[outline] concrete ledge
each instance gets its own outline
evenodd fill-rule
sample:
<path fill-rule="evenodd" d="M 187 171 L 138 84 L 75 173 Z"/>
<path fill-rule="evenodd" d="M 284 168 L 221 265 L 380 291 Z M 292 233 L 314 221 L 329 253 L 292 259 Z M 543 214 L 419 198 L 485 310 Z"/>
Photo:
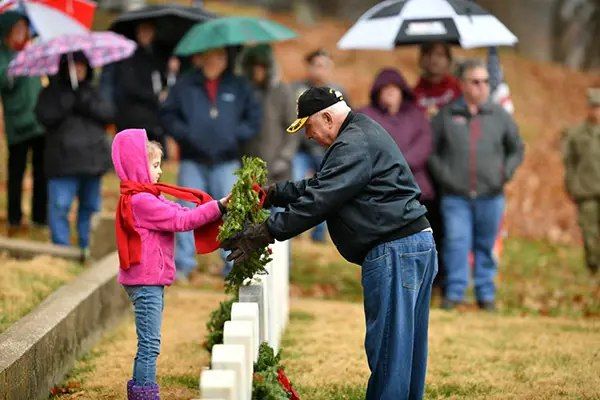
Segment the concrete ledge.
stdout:
<path fill-rule="evenodd" d="M 51 295 L 35 309 L 0 335 L 0 400 L 23 400 L 48 399 L 49 389 L 62 381 L 67 372 L 71 370 L 76 359 L 91 348 L 105 330 L 113 327 L 129 308 L 129 300 L 116 279 L 118 271 L 118 258 L 116 253 L 112 253 L 84 272 L 71 283 L 61 288 Z"/>
<path fill-rule="evenodd" d="M 52 244 L 43 242 L 0 237 L 0 250 L 7 251 L 12 257 L 19 258 L 30 259 L 42 254 L 46 254 L 51 256 L 63 258 L 71 260 L 79 260 L 81 254 L 79 249 L 75 247 L 59 246 Z"/>

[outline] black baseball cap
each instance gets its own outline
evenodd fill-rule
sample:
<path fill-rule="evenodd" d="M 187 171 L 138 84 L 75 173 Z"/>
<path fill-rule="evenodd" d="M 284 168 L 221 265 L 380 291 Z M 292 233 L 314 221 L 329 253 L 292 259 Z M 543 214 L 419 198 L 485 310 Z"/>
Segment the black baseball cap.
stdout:
<path fill-rule="evenodd" d="M 337 90 L 327 87 L 314 87 L 306 90 L 300 95 L 297 101 L 297 119 L 285 130 L 289 133 L 295 133 L 302 128 L 310 116 L 318 112 L 327 108 L 336 103 L 344 100 L 343 95 Z"/>

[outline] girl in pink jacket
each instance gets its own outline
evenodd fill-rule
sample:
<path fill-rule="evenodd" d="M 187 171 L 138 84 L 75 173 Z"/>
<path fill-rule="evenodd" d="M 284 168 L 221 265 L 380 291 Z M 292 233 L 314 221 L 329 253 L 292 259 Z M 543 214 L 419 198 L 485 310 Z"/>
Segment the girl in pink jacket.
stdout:
<path fill-rule="evenodd" d="M 121 181 L 121 197 L 117 214 L 117 235 L 120 263 L 119 281 L 125 289 L 134 307 L 138 344 L 133 371 L 133 378 L 127 383 L 127 395 L 129 400 L 159 400 L 159 389 L 156 379 L 156 363 L 160 348 L 160 344 L 164 286 L 169 286 L 173 281 L 175 273 L 174 256 L 174 233 L 208 226 L 221 218 L 230 196 L 217 201 L 213 200 L 205 202 L 194 209 L 186 208 L 164 198 L 160 193 L 167 185 L 155 185 L 160 178 L 162 149 L 158 143 L 148 141 L 145 129 L 128 129 L 117 134 L 112 145 L 112 158 L 115 170 Z"/>

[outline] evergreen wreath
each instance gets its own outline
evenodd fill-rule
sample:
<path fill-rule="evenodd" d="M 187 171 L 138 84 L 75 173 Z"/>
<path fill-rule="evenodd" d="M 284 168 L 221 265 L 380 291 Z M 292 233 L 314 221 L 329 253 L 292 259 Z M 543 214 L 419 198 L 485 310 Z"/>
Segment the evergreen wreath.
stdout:
<path fill-rule="evenodd" d="M 252 400 L 300 400 L 298 395 L 285 373 L 283 368 L 280 364 L 280 354 L 275 354 L 274 350 L 264 341 L 260 346 L 258 359 L 254 366 Z"/>
<path fill-rule="evenodd" d="M 232 196 L 227 207 L 227 212 L 224 217 L 224 222 L 220 229 L 218 240 L 222 242 L 233 237 L 242 232 L 248 226 L 262 223 L 268 218 L 270 213 L 262 208 L 258 192 L 256 188 L 266 184 L 267 178 L 266 163 L 259 158 L 243 156 L 242 167 L 236 173 L 238 179 L 232 190 Z M 247 279 L 251 279 L 258 274 L 267 274 L 265 267 L 271 259 L 269 248 L 256 250 L 245 262 L 236 262 L 232 270 L 226 278 L 226 292 L 231 293 L 237 292 Z"/>

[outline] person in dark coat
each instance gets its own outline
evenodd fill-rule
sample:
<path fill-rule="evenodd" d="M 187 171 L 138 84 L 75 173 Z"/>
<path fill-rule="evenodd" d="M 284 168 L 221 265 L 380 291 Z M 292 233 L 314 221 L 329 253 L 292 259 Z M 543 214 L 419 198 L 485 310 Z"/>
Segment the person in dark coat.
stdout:
<path fill-rule="evenodd" d="M 226 50 L 221 48 L 210 50 L 204 53 L 192 55 L 191 62 L 194 67 L 182 74 L 170 91 L 161 111 L 162 121 L 168 133 L 179 145 L 181 162 L 179 168 L 178 185 L 200 189 L 205 191 L 215 198 L 225 197 L 231 190 L 236 180 L 235 171 L 240 167 L 241 147 L 259 133 L 261 126 L 262 112 L 261 105 L 249 81 L 243 77 L 235 76 L 231 71 Z M 196 265 L 194 238 L 190 231 L 176 234 L 176 249 L 175 258 L 177 270 L 177 279 L 184 281 Z M 232 263 L 227 263 L 223 269 L 223 275 L 227 275 L 232 267 Z M 181 202 L 184 206 L 195 207 L 192 203 Z"/>
<path fill-rule="evenodd" d="M 23 49 L 29 39 L 29 26 L 27 18 L 15 11 L 6 11 L 0 15 L 0 95 L 3 107 L 4 131 L 8 147 L 7 215 L 9 226 L 8 230 L 9 236 L 15 233 L 20 229 L 22 222 L 22 205 L 23 179 L 27 164 L 28 155 L 31 151 L 33 171 L 33 193 L 31 205 L 32 214 L 31 219 L 34 224 L 46 225 L 47 219 L 47 185 L 43 167 L 44 137 L 44 130 L 36 118 L 34 110 L 41 87 L 40 77 L 9 77 L 7 71 L 9 64 L 17 52 Z"/>
<path fill-rule="evenodd" d="M 146 130 L 149 140 L 159 141 L 166 150 L 164 130 L 159 117 L 161 93 L 163 89 L 164 76 L 166 69 L 166 61 L 154 46 L 155 26 L 149 22 L 143 22 L 138 25 L 136 32 L 136 41 L 138 46 L 132 57 L 107 68 L 107 73 L 111 73 L 110 68 L 114 69 L 114 104 L 116 108 L 116 126 L 118 131 L 130 128 L 142 128 Z"/>
<path fill-rule="evenodd" d="M 433 177 L 438 183 L 441 193 L 441 209 L 445 230 L 443 250 L 447 271 L 443 308 L 450 309 L 463 302 L 470 275 L 468 256 L 471 250 L 474 256 L 474 266 L 473 270 L 476 298 L 480 308 L 487 311 L 495 311 L 497 261 L 493 254 L 493 248 L 505 206 L 504 188 L 523 160 L 524 150 L 517 126 L 511 116 L 499 105 L 490 101 L 489 76 L 485 64 L 479 60 L 469 60 L 462 65 L 461 82 L 463 96 L 442 109 L 432 121 L 434 148 L 429 164 Z"/>
<path fill-rule="evenodd" d="M 89 244 L 90 223 L 92 214 L 100 209 L 101 195 L 101 177 L 110 167 L 110 148 L 105 126 L 113 120 L 112 109 L 109 103 L 102 99 L 97 90 L 91 83 L 93 71 L 83 52 L 73 53 L 74 66 L 79 88 L 73 89 L 70 78 L 67 57 L 62 56 L 58 75 L 52 78 L 49 86 L 41 91 L 35 111 L 39 120 L 46 128 L 45 170 L 48 178 L 49 220 L 52 242 L 59 245 L 70 246 L 71 238 L 68 216 L 74 199 L 78 198 L 78 209 L 77 228 L 80 248 L 85 255 Z"/>
<path fill-rule="evenodd" d="M 424 207 L 418 200 L 420 191 L 404 157 L 387 132 L 368 116 L 350 111 L 340 92 L 330 88 L 310 88 L 298 100 L 298 118 L 287 130 L 292 134 L 304 126 L 307 137 L 327 147 L 322 166 L 313 178 L 297 181 L 281 182 L 266 188 L 265 206 L 287 207 L 285 211 L 273 214 L 262 224 L 251 225 L 236 237 L 221 244 L 232 251 L 231 260 L 243 261 L 257 250 L 276 240 L 287 240 L 326 220 L 333 241 L 342 256 L 350 262 L 362 265 L 362 279 L 366 325 L 365 349 L 371 374 L 365 396 L 369 400 L 421 399 L 424 393 L 427 358 L 429 307 L 432 281 L 437 271 L 436 248 Z"/>
<path fill-rule="evenodd" d="M 421 191 L 420 201 L 428 210 L 427 217 L 433 230 L 439 257 L 443 235 L 443 230 L 439 208 L 439 204 L 428 168 L 427 163 L 432 151 L 432 136 L 430 124 L 423 111 L 416 102 L 416 98 L 410 87 L 400 72 L 394 69 L 384 69 L 376 77 L 370 93 L 370 105 L 357 111 L 367 115 L 384 127 L 390 134 L 402 152 L 407 161 Z M 438 259 L 438 273 L 436 277 L 436 284 L 442 285 L 444 270 L 441 258 Z"/>

